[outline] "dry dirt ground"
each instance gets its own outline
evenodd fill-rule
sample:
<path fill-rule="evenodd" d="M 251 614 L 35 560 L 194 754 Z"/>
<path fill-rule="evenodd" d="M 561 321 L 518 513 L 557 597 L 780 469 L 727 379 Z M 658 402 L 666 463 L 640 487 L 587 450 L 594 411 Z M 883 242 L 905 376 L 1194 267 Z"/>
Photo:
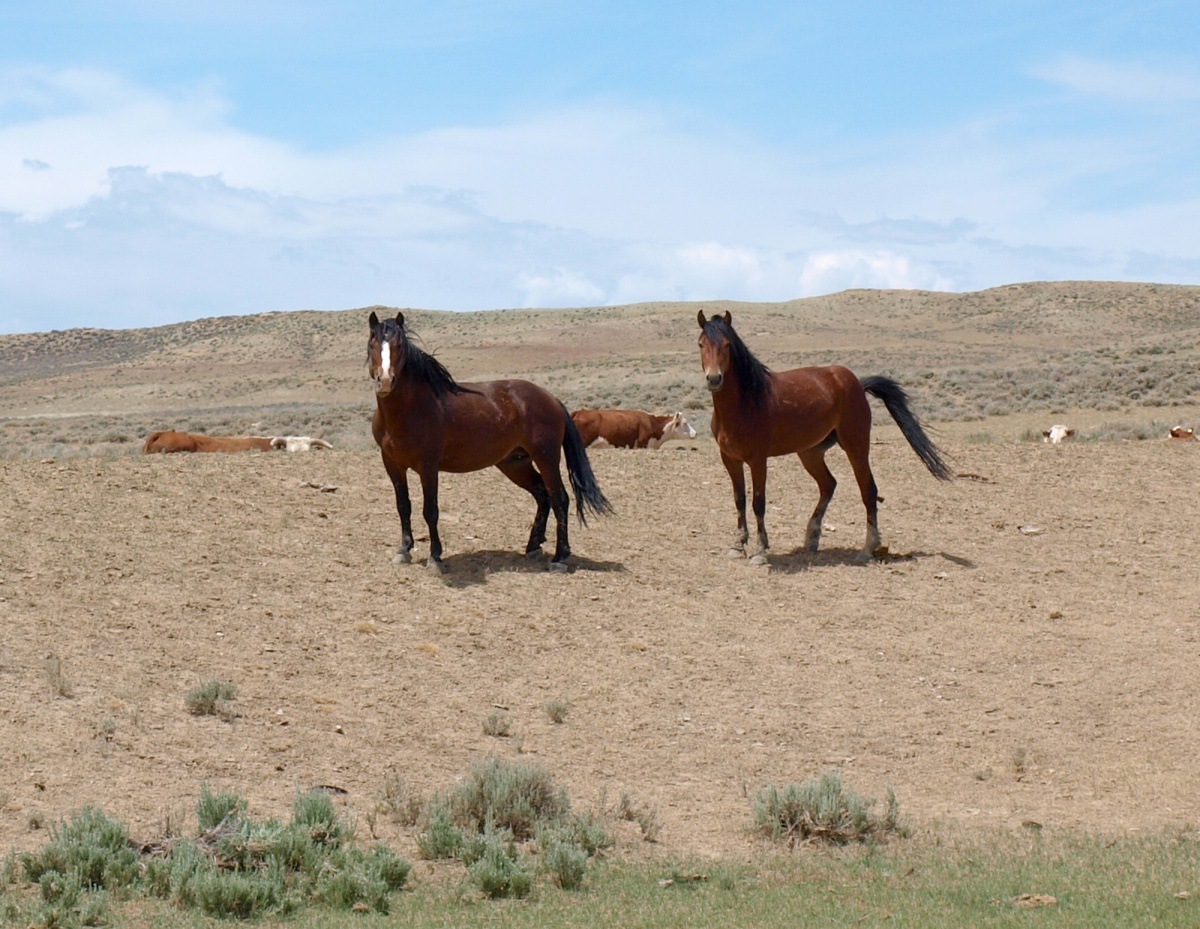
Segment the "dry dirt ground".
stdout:
<path fill-rule="evenodd" d="M 203 783 L 244 794 L 256 815 L 286 817 L 297 790 L 327 784 L 364 827 L 390 773 L 425 793 L 446 787 L 488 754 L 542 764 L 569 789 L 576 807 L 613 806 L 623 792 L 659 815 L 659 852 L 746 857 L 762 846 L 749 832 L 749 793 L 840 767 L 848 787 L 879 798 L 889 784 L 919 830 L 946 823 L 1014 828 L 1033 820 L 1048 830 L 1143 831 L 1200 823 L 1200 626 L 1199 443 L 1107 442 L 1047 446 L 1032 442 L 944 440 L 960 481 L 935 482 L 878 411 L 872 459 L 882 495 L 881 530 L 892 557 L 866 566 L 854 562 L 865 522 L 844 455 L 829 454 L 840 483 L 819 555 L 798 552 L 816 490 L 794 458 L 771 463 L 768 516 L 774 555 L 769 570 L 725 558 L 735 522 L 727 479 L 709 439 L 675 444 L 661 451 L 594 450 L 592 464 L 618 515 L 572 527 L 573 570 L 560 576 L 521 558 L 532 502 L 494 471 L 443 477 L 441 496 L 447 576 L 431 576 L 422 563 L 391 565 L 400 527 L 378 455 L 363 448 L 306 455 L 119 456 L 0 460 L 0 739 L 0 850 L 45 842 L 45 826 L 95 803 L 146 839 L 192 809 Z M 183 703 L 189 690 L 212 678 L 237 686 L 236 719 L 190 716 Z M 486 736 L 482 723 L 496 711 L 511 718 L 511 736 Z M 379 818 L 378 835 L 410 852 L 411 835 Z M 547 702 L 570 702 L 564 723 L 550 722 Z"/>

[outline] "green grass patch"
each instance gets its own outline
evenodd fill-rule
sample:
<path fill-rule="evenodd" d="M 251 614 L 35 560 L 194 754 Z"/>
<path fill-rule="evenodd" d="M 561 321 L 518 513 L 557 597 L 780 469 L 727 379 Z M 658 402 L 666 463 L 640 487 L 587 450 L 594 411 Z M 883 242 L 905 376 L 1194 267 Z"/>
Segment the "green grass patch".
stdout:
<path fill-rule="evenodd" d="M 757 929 L 793 929 L 797 926 L 877 926 L 892 929 L 960 929 L 964 927 L 1053 927 L 1061 929 L 1135 929 L 1142 927 L 1193 927 L 1200 923 L 1200 845 L 1194 837 L 1136 837 L 1042 836 L 990 833 L 925 835 L 884 846 L 805 847 L 789 852 L 767 845 L 752 863 L 689 860 L 601 861 L 592 867 L 583 890 L 567 893 L 537 882 L 526 896 L 494 901 L 462 892 L 458 885 L 442 880 L 423 881 L 393 899 L 389 915 L 303 906 L 282 920 L 270 915 L 255 925 L 296 929 L 344 929 L 403 925 L 412 929 L 493 923 L 516 929 L 553 927 L 659 929 L 753 926 Z M 138 899 L 112 904 L 109 926 L 189 929 L 229 925 L 161 902 Z"/>

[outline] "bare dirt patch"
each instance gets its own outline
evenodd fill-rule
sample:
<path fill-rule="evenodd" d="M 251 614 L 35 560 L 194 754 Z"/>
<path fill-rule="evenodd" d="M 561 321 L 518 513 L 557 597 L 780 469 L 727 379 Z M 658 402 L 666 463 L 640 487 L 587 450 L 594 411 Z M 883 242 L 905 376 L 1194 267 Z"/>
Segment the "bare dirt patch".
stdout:
<path fill-rule="evenodd" d="M 30 829 L 96 803 L 144 837 L 193 805 L 203 782 L 246 795 L 255 814 L 286 817 L 297 789 L 333 785 L 362 824 L 393 771 L 424 792 L 445 786 L 487 754 L 540 761 L 568 786 L 577 805 L 615 804 L 622 791 L 658 810 L 663 850 L 739 856 L 754 851 L 746 792 L 840 767 L 849 788 L 880 797 L 890 783 L 910 820 L 1104 831 L 1151 830 L 1198 821 L 1200 604 L 1196 446 L 1153 441 L 1064 444 L 945 441 L 956 470 L 977 476 L 944 485 L 932 480 L 884 416 L 878 416 L 872 459 L 884 498 L 880 526 L 892 558 L 863 567 L 852 558 L 864 539 L 863 514 L 843 455 L 829 455 L 840 484 L 819 555 L 798 552 L 816 490 L 793 458 L 771 463 L 768 519 L 774 551 L 770 571 L 725 559 L 734 519 L 727 479 L 709 440 L 677 444 L 662 451 L 593 451 L 593 466 L 618 515 L 572 530 L 573 572 L 558 576 L 520 557 L 532 513 L 529 499 L 494 471 L 443 478 L 441 496 L 447 577 L 389 563 L 399 529 L 387 480 L 374 452 L 0 460 L 5 502 L 0 508 L 0 786 L 0 846 L 38 846 L 46 833 Z M 238 687 L 234 721 L 189 715 L 183 702 L 188 690 L 213 677 Z M 501 707 L 513 723 L 508 738 L 485 736 L 483 721 Z M 555 725 L 545 710 L 549 701 L 570 703 L 566 721 Z M 398 828 L 379 821 L 381 838 L 408 841 Z"/>

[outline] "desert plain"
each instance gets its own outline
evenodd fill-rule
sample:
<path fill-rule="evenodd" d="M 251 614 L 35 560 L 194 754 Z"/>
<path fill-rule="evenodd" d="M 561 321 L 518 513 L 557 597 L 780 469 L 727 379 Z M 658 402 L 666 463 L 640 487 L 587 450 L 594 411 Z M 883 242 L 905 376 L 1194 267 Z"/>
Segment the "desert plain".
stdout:
<path fill-rule="evenodd" d="M 1167 427 L 1200 421 L 1200 288 L 1129 284 L 1024 284 L 975 294 L 857 291 L 781 304 L 670 304 L 455 314 L 403 309 L 424 342 L 461 380 L 527 376 L 568 404 L 684 411 L 700 435 L 657 450 L 594 449 L 591 464 L 616 514 L 571 526 L 572 570 L 560 575 L 522 556 L 533 503 L 495 470 L 442 477 L 441 503 L 446 575 L 428 574 L 420 537 L 413 565 L 392 565 L 400 521 L 368 427 L 374 402 L 364 367 L 368 310 L 276 312 L 129 331 L 81 330 L 0 337 L 0 850 L 38 847 L 53 824 L 92 804 L 123 820 L 139 839 L 187 821 L 203 784 L 243 794 L 255 815 L 286 817 L 298 790 L 327 786 L 359 827 L 413 856 L 413 830 L 381 812 L 388 783 L 432 796 L 490 755 L 542 765 L 567 787 L 576 808 L 612 811 L 623 800 L 653 814 L 659 827 L 652 844 L 621 823 L 621 853 L 751 858 L 764 842 L 750 828 L 749 798 L 759 789 L 839 770 L 847 786 L 874 798 L 892 788 L 911 827 L 1126 833 L 1193 828 L 1200 820 L 1200 504 L 1196 496 L 1200 443 L 1167 441 Z M 707 427 L 709 404 L 695 349 L 697 310 L 725 311 L 759 358 L 775 369 L 833 362 L 901 381 L 959 477 L 935 482 L 877 404 L 871 459 L 880 490 L 884 558 L 858 564 L 865 517 L 844 454 L 827 456 L 839 484 L 818 554 L 801 550 L 816 488 L 794 457 L 772 460 L 768 488 L 769 568 L 726 558 L 735 518 L 728 480 Z M 166 427 L 218 434 L 313 434 L 335 445 L 323 452 L 142 456 L 145 435 Z M 186 694 L 211 679 L 237 687 L 231 718 L 189 714 Z M 1052 447 L 1039 432 L 1057 421 L 1076 427 L 1074 439 Z"/>

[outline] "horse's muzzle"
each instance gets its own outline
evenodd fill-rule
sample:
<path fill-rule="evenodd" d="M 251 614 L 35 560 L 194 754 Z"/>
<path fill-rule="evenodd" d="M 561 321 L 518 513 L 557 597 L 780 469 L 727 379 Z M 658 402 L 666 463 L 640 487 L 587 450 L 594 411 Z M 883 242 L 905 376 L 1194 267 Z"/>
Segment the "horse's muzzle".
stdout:
<path fill-rule="evenodd" d="M 716 392 L 722 388 L 724 380 L 724 376 L 721 372 L 716 374 L 706 375 L 706 380 L 708 388 L 711 392 Z"/>

